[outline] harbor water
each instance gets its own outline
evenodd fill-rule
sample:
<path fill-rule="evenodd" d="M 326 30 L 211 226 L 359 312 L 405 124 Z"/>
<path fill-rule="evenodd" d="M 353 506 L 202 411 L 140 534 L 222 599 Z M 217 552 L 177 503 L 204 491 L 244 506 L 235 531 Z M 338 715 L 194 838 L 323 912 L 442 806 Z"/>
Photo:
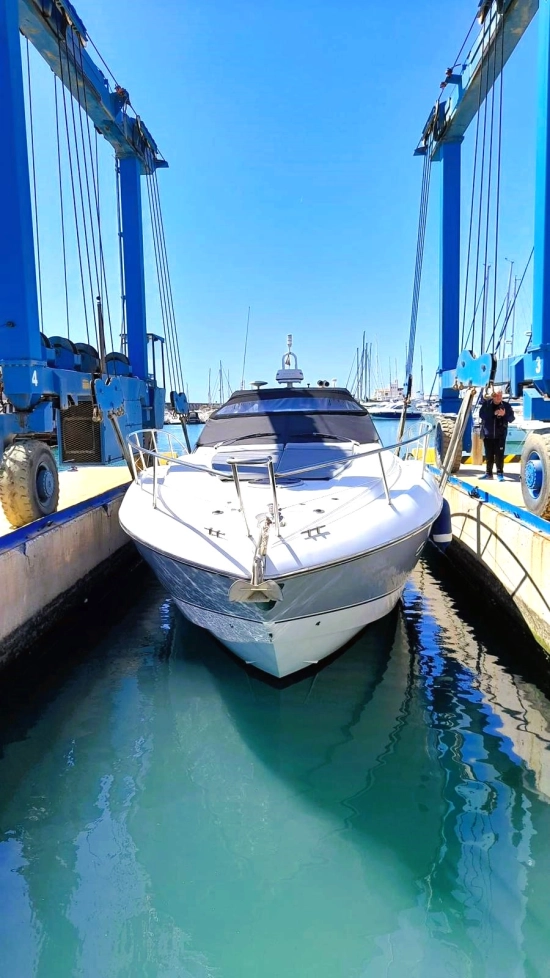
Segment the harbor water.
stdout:
<path fill-rule="evenodd" d="M 319 669 L 282 684 L 247 669 L 205 633 L 185 622 L 148 570 L 139 567 L 71 615 L 45 641 L 34 669 L 6 676 L 0 695 L 0 972 L 10 978 L 458 978 L 550 977 L 550 930 L 547 923 L 550 870 L 550 677 L 546 661 L 498 610 L 447 573 L 445 559 L 429 552 L 415 570 L 398 608 Z"/>

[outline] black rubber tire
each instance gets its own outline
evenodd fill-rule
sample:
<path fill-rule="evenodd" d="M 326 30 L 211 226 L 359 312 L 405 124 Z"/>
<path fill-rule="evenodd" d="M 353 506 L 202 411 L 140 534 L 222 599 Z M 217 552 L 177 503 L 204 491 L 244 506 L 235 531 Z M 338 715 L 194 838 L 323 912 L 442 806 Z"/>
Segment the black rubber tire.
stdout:
<path fill-rule="evenodd" d="M 436 462 L 439 468 L 442 467 L 454 430 L 457 418 L 451 415 L 444 415 L 440 414 L 436 415 L 435 436 L 435 448 Z M 462 463 L 462 446 L 460 442 L 456 448 L 451 467 L 451 473 L 455 473 L 459 470 Z"/>
<path fill-rule="evenodd" d="M 521 486 L 524 503 L 529 512 L 546 519 L 550 519 L 550 431 L 546 428 L 544 432 L 534 432 L 528 435 L 523 447 L 521 458 Z M 540 463 L 541 484 L 535 493 L 529 489 L 527 467 L 533 456 L 537 456 Z"/>
<path fill-rule="evenodd" d="M 29 439 L 12 443 L 4 452 L 0 466 L 0 500 L 5 516 L 13 527 L 18 528 L 44 516 L 50 515 L 57 510 L 59 495 L 59 480 L 56 462 L 49 448 L 41 441 Z"/>

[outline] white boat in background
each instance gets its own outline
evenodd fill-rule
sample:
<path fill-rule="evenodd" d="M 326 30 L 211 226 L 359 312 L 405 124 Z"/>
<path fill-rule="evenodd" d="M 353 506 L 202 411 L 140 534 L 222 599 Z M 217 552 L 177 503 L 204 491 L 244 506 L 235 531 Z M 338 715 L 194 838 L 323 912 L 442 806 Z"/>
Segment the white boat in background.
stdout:
<path fill-rule="evenodd" d="M 171 435 L 167 451 L 162 451 L 162 432 L 135 433 L 129 444 L 140 461 L 120 511 L 120 522 L 186 617 L 207 630 L 243 660 L 279 678 L 314 664 L 343 646 L 368 624 L 384 616 L 395 606 L 443 504 L 435 479 L 421 461 L 401 459 L 393 450 L 383 448 L 369 413 L 346 389 L 301 386 L 304 378 L 290 347 L 276 378 L 283 388 L 267 388 L 259 382 L 252 390 L 236 392 L 209 418 L 191 455 L 175 453 Z"/>
<path fill-rule="evenodd" d="M 403 409 L 403 399 L 398 400 L 373 402 L 369 404 L 362 402 L 374 419 L 399 421 L 401 417 Z M 412 421 L 422 420 L 423 415 L 414 404 L 409 404 L 406 413 L 407 420 Z"/>

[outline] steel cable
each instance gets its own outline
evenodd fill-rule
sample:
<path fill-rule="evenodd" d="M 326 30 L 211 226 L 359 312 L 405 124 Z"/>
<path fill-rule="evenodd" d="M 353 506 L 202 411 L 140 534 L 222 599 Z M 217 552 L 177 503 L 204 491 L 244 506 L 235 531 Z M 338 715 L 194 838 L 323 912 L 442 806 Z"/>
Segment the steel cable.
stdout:
<path fill-rule="evenodd" d="M 85 179 L 86 199 L 82 187 L 79 150 L 77 132 L 75 127 L 75 142 L 77 153 L 78 170 L 81 194 L 81 199 L 86 245 L 88 250 L 88 227 L 92 245 L 93 263 L 95 274 L 95 290 L 92 285 L 91 264 L 88 258 L 90 273 L 90 282 L 92 290 L 92 304 L 94 299 L 93 292 L 102 301 L 101 282 L 95 232 L 90 186 L 88 162 L 84 134 L 83 111 L 81 101 L 77 98 L 82 164 Z M 85 104 L 85 112 L 88 124 L 86 88 L 84 78 L 81 78 Z M 75 59 L 74 65 L 75 75 L 75 89 L 78 93 L 77 63 Z M 82 75 L 82 49 L 79 43 L 81 77 Z M 97 321 L 97 330 L 99 339 L 100 323 Z M 84 206 L 87 200 L 87 214 Z M 91 154 L 91 139 L 90 141 L 90 156 Z M 92 171 L 93 169 L 93 157 L 92 159 Z"/>
<path fill-rule="evenodd" d="M 183 376 L 181 368 L 181 360 L 174 306 L 168 262 L 164 230 L 156 172 L 152 173 L 151 180 L 153 206 L 155 211 L 159 242 L 159 252 L 162 276 L 164 283 L 168 328 L 167 340 L 171 343 L 173 350 L 173 357 L 176 375 L 176 383 L 181 391 L 183 391 Z"/>
<path fill-rule="evenodd" d="M 171 379 L 171 389 L 177 392 L 179 385 L 179 379 L 174 346 L 172 339 L 171 322 L 170 318 L 168 292 L 164 266 L 161 250 L 161 235 L 154 193 L 153 174 L 149 173 L 146 178 L 149 198 L 149 205 L 155 252 L 155 257 L 163 323 L 164 333 L 166 343 L 169 372 Z"/>
<path fill-rule="evenodd" d="M 58 81 L 57 76 L 53 73 L 54 85 L 54 92 L 56 135 L 58 167 L 58 174 L 60 205 L 61 231 L 63 262 L 66 315 L 67 336 L 70 340 L 70 324 L 69 301 L 66 249 L 65 219 L 64 210 L 63 186 L 61 160 L 61 145 L 59 123 L 59 114 L 57 85 Z"/>
<path fill-rule="evenodd" d="M 73 138 L 76 160 L 76 168 L 78 179 L 78 185 L 80 201 L 80 207 L 82 215 L 82 227 L 84 240 L 92 309 L 93 320 L 95 328 L 97 349 L 100 349 L 99 325 L 97 319 L 94 299 L 95 293 L 93 282 L 88 235 L 88 231 L 84 201 L 80 160 L 74 104 L 76 97 L 73 92 L 72 83 L 72 76 L 68 48 L 66 44 L 68 81 L 69 79 L 69 83 L 68 87 L 71 98 L 71 114 L 73 126 Z M 77 89 L 78 84 L 76 63 L 74 63 L 75 77 L 75 85 Z M 79 109 L 81 110 L 80 104 L 78 101 Z"/>
<path fill-rule="evenodd" d="M 83 303 L 83 307 L 87 340 L 90 345 L 90 339 L 88 315 L 82 255 L 76 198 L 76 194 L 69 128 L 67 107 L 66 102 L 66 86 L 64 80 L 64 73 L 61 41 L 59 40 L 58 44 L 59 48 L 59 54 L 65 125 L 69 166 L 75 224 L 75 231 L 77 242 L 77 247 Z M 67 53 L 67 68 L 68 66 L 68 50 Z"/>
<path fill-rule="evenodd" d="M 478 105 L 476 115 L 476 131 L 474 149 L 474 161 L 472 181 L 472 192 L 470 206 L 470 214 L 466 269 L 462 330 L 461 347 L 463 349 L 468 345 L 464 338 L 466 321 L 471 254 L 471 249 L 474 218 L 474 211 L 478 155 L 479 132 L 481 117 L 481 106 L 483 82 L 484 57 L 485 39 L 485 33 L 483 33 L 479 91 L 478 98 Z M 474 316 L 473 325 L 475 328 L 475 315 L 477 288 L 477 278 L 474 293 Z"/>
<path fill-rule="evenodd" d="M 170 383 L 170 389 L 175 391 L 177 387 L 177 374 L 175 369 L 174 354 L 170 341 L 167 315 L 166 302 L 165 286 L 161 270 L 159 251 L 158 231 L 155 212 L 152 199 L 151 177 L 150 174 L 146 174 L 146 184 L 148 196 L 155 262 L 157 273 L 157 282 L 159 290 L 159 296 L 164 336 L 166 341 L 167 355 L 168 375 Z"/>
<path fill-rule="evenodd" d="M 121 352 L 126 354 L 127 350 L 126 304 L 125 293 L 125 281 L 123 251 L 123 235 L 121 209 L 120 184 L 120 168 L 118 160 L 115 155 L 115 180 L 117 211 L 117 220 L 118 242 L 119 266 L 120 294 L 121 306 L 121 332 L 120 336 L 121 344 Z"/>
<path fill-rule="evenodd" d="M 427 145 L 424 161 L 421 191 L 421 196 L 417 242 L 415 269 L 409 338 L 406 367 L 406 380 L 409 385 L 412 373 L 419 303 L 427 218 L 431 170 L 431 142 Z"/>
<path fill-rule="evenodd" d="M 170 331 L 166 290 L 160 255 L 160 246 L 159 233 L 152 193 L 152 176 L 148 172 L 146 179 L 155 258 L 161 310 L 161 315 L 166 346 L 168 373 L 170 389 L 176 391 L 178 385 L 177 374 L 173 346 L 170 340 Z"/>
<path fill-rule="evenodd" d="M 534 246 L 531 251 L 524 270 L 517 288 L 512 302 L 509 307 L 495 347 L 495 354 L 498 350 L 506 331 L 508 323 L 515 309 L 516 303 L 520 293 L 525 277 L 534 254 Z M 530 342 L 530 338 L 527 347 L 528 348 Z"/>
<path fill-rule="evenodd" d="M 500 205 L 501 167 L 502 139 L 503 93 L 504 46 L 504 30 L 502 22 L 501 24 L 501 59 L 498 124 L 497 178 L 495 213 L 495 237 L 494 266 L 495 270 L 494 277 L 493 310 L 493 330 L 492 334 L 493 350 L 494 355 L 494 340 L 497 324 L 495 320 L 496 313 L 497 293 L 498 263 L 499 227 Z"/>
<path fill-rule="evenodd" d="M 160 196 L 156 171 L 153 172 L 153 186 L 156 197 L 157 209 L 160 227 L 162 252 L 164 256 L 164 264 L 172 323 L 174 345 L 175 347 L 174 351 L 179 372 L 179 376 L 180 390 L 183 391 L 183 374 L 181 364 L 181 355 L 177 328 L 173 295 L 167 252 L 163 218 L 160 200 Z"/>
<path fill-rule="evenodd" d="M 477 233 L 474 296 L 477 296 L 478 289 L 479 267 L 479 261 L 481 246 L 481 234 L 483 203 L 484 178 L 485 174 L 485 158 L 486 138 L 487 116 L 488 111 L 487 104 L 487 98 L 485 98 L 484 105 L 483 135 L 482 142 L 481 171 L 479 195 L 479 205 L 477 221 Z M 485 41 L 486 32 L 484 27 L 482 42 L 482 72 L 484 67 Z M 472 348 L 475 344 L 476 308 L 474 311 L 472 333 Z M 480 80 L 480 100 L 482 93 L 482 74 Z"/>
<path fill-rule="evenodd" d="M 493 73 L 491 89 L 491 102 L 489 136 L 489 148 L 487 168 L 487 192 L 485 226 L 484 258 L 485 278 L 485 287 L 481 328 L 481 337 L 480 346 L 481 354 L 485 352 L 486 325 L 490 274 L 490 268 L 488 264 L 491 210 L 492 168 L 493 156 L 494 120 L 496 77 L 496 39 L 493 51 Z M 494 271 L 495 281 L 497 271 L 495 267 Z"/>
<path fill-rule="evenodd" d="M 111 349 L 114 350 L 114 342 L 104 256 L 103 242 L 101 228 L 101 218 L 99 194 L 99 178 L 97 136 L 96 129 L 96 146 L 95 165 L 90 128 L 90 118 L 89 114 L 82 53 L 82 47 L 79 45 L 80 61 L 80 67 L 84 97 L 84 110 L 86 118 L 86 125 L 88 149 L 96 212 L 97 234 L 98 240 L 99 262 L 96 253 L 95 235 L 88 174 L 88 168 L 82 118 L 82 108 L 79 101 L 81 138 L 86 178 L 87 195 L 90 217 L 90 225 L 93 247 L 98 293 L 100 299 L 105 299 L 105 307 L 111 343 Z M 115 376 L 117 373 L 117 364 L 115 359 L 114 364 Z"/>

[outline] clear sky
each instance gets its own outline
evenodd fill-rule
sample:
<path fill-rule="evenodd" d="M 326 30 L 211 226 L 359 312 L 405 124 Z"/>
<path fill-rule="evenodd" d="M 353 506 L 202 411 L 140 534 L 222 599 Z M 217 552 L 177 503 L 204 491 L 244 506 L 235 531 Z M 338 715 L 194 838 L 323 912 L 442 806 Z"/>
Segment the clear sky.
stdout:
<path fill-rule="evenodd" d="M 381 381 L 388 383 L 389 361 L 402 383 L 411 306 L 422 162 L 412 155 L 448 64 L 452 64 L 475 14 L 476 0 L 396 0 L 392 5 L 375 0 L 163 0 L 155 5 L 136 0 L 80 0 L 75 4 L 96 44 L 171 165 L 159 175 L 184 372 L 192 401 L 206 398 L 209 367 L 214 374 L 221 359 L 234 388 L 240 383 L 247 312 L 251 307 L 246 379 L 273 380 L 290 331 L 300 363 L 310 380 L 335 377 L 344 385 L 364 330 L 377 351 Z M 520 275 L 533 243 L 536 28 L 533 24 L 505 70 L 499 298 L 505 291 L 509 258 Z M 52 76 L 38 57 L 31 57 L 44 302 L 44 331 L 65 334 Z M 422 347 L 426 388 L 430 386 L 438 361 L 438 268 L 439 168 L 433 170 L 416 354 Z M 116 234 L 112 154 L 107 146 L 101 153 L 102 216 L 115 334 L 119 327 Z M 84 339 L 73 244 L 69 256 L 72 338 Z M 159 312 L 149 237 L 146 244 L 149 329 L 159 329 Z M 464 145 L 464 229 L 467 234 L 474 127 Z M 530 329 L 531 284 L 528 276 L 518 311 L 518 332 Z"/>

